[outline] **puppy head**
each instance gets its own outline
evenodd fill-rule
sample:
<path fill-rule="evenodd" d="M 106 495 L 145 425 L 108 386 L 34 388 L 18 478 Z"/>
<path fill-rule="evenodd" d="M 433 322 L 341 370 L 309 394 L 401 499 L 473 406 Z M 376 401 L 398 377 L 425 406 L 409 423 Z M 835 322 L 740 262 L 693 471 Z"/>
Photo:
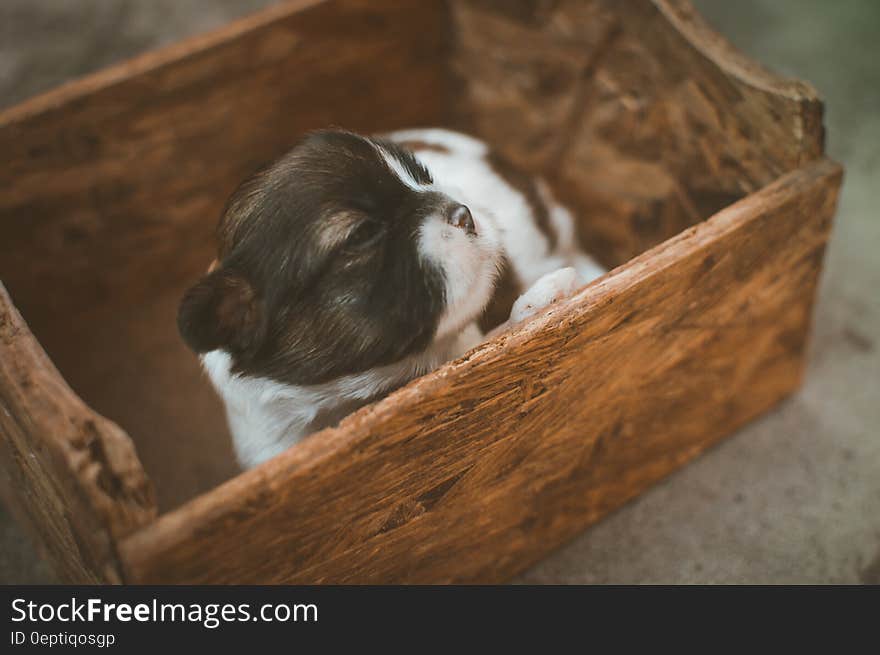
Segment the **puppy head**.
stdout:
<path fill-rule="evenodd" d="M 232 355 L 234 372 L 267 377 L 292 384 L 314 384 L 389 363 L 425 349 L 434 338 L 457 332 L 479 314 L 490 298 L 500 251 L 493 227 L 434 185 L 430 173 L 408 152 L 395 144 L 339 131 L 314 132 L 280 160 L 245 182 L 231 198 L 220 222 L 218 264 L 185 294 L 179 309 L 178 325 L 185 342 L 198 353 L 221 349 Z"/>

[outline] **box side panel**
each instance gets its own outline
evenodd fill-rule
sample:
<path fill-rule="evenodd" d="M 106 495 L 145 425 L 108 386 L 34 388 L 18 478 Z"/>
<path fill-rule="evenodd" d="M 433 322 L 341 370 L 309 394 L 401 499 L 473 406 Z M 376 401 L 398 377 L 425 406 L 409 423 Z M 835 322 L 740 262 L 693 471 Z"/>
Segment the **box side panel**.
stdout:
<path fill-rule="evenodd" d="M 162 507 L 172 507 L 236 474 L 222 408 L 176 331 L 176 310 L 183 291 L 202 274 L 215 254 L 214 230 L 225 200 L 243 178 L 290 147 L 307 130 L 334 125 L 364 131 L 445 122 L 449 98 L 447 66 L 448 25 L 446 8 L 438 1 L 379 0 L 309 1 L 288 2 L 210 35 L 141 58 L 73 84 L 0 115 L 0 277 L 36 335 L 72 387 L 95 409 L 127 428 L 158 488 Z"/>
<path fill-rule="evenodd" d="M 121 578 L 116 553 L 116 540 L 155 518 L 156 510 L 152 488 L 142 468 L 129 438 L 115 425 L 92 412 L 71 391 L 28 330 L 0 284 L 0 493 L 4 502 L 31 533 L 61 578 L 69 582 L 119 582 Z"/>
<path fill-rule="evenodd" d="M 578 211 L 583 244 L 607 264 L 616 266 L 822 154 L 822 105 L 809 85 L 775 76 L 737 54 L 723 39 L 708 28 L 685 0 L 578 0 L 503 2 L 492 0 L 452 0 L 456 38 L 453 62 L 462 86 L 461 122 L 499 146 L 515 161 L 548 177 L 564 200 Z"/>
<path fill-rule="evenodd" d="M 800 380 L 813 298 L 840 182 L 840 166 L 823 159 L 783 178 L 589 285 L 573 299 L 347 419 L 339 428 L 320 433 L 264 465 L 199 498 L 127 539 L 122 548 L 128 579 L 134 582 L 402 582 L 497 582 L 514 574 L 791 393 Z"/>

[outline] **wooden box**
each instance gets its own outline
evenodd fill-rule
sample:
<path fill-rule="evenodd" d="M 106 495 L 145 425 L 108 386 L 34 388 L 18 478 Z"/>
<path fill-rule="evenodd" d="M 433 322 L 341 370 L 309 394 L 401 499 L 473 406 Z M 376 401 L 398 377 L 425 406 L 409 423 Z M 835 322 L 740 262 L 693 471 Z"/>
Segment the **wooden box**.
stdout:
<path fill-rule="evenodd" d="M 811 86 L 772 75 L 738 53 L 707 27 L 684 0 L 301 0 L 280 5 L 223 29 L 69 84 L 0 114 L 0 277 L 8 292 L 0 292 L 0 459 L 3 501 L 32 533 L 64 581 L 148 583 L 495 582 L 510 577 L 788 395 L 800 383 L 814 295 L 841 179 L 841 168 L 823 156 L 822 106 Z M 181 293 L 205 268 L 213 255 L 212 232 L 224 201 L 242 177 L 291 146 L 305 130 L 329 125 L 369 132 L 409 126 L 446 125 L 474 131 L 530 170 L 543 174 L 577 214 L 584 246 L 614 269 L 568 301 L 244 474 L 235 469 L 220 403 L 176 333 L 174 316 Z"/>

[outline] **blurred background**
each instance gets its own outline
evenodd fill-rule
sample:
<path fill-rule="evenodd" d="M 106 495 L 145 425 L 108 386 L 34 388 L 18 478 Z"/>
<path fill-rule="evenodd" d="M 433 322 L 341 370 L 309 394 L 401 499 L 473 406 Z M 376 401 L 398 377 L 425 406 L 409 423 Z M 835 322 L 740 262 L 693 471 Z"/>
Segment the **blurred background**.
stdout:
<path fill-rule="evenodd" d="M 518 578 L 526 583 L 880 583 L 880 216 L 876 195 L 880 190 L 880 6 L 878 0 L 692 0 L 697 9 L 738 47 L 777 72 L 810 81 L 826 98 L 827 153 L 846 167 L 846 177 L 817 305 L 809 369 L 804 387 L 776 410 L 713 449 Z M 0 0 L 0 108 L 7 107 L 66 81 L 137 54 L 213 28 L 268 5 L 273 0 Z M 52 583 L 53 576 L 7 513 L 0 507 L 0 584 Z"/>

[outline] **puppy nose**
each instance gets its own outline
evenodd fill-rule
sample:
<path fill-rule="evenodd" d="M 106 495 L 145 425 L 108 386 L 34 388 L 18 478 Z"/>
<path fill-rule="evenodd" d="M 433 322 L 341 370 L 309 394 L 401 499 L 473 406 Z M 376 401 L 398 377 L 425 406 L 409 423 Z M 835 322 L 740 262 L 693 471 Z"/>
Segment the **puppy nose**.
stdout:
<path fill-rule="evenodd" d="M 474 221 L 470 211 L 465 205 L 457 204 L 449 208 L 447 212 L 446 219 L 448 223 L 454 226 L 465 230 L 468 235 L 476 235 L 476 230 Z"/>

